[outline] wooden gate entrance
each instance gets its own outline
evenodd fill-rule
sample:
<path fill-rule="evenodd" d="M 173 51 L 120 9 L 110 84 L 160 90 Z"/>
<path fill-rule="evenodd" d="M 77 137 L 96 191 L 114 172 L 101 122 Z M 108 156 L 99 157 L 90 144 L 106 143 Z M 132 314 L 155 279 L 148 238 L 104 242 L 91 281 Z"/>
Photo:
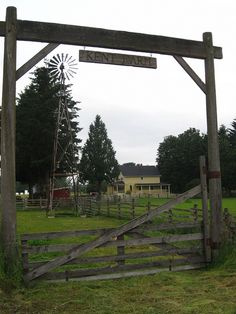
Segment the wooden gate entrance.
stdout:
<path fill-rule="evenodd" d="M 17 251 L 16 244 L 16 215 L 15 192 L 15 103 L 16 81 L 49 53 L 60 44 L 65 44 L 92 47 L 99 47 L 130 51 L 135 51 L 162 54 L 173 56 L 175 59 L 206 95 L 207 128 L 208 132 L 208 158 L 210 202 L 212 216 L 211 221 L 211 235 L 212 249 L 217 251 L 221 240 L 221 225 L 222 217 L 221 212 L 222 208 L 221 199 L 221 180 L 217 125 L 216 100 L 214 65 L 214 58 L 222 59 L 222 48 L 213 46 L 212 33 L 203 33 L 203 41 L 197 41 L 153 35 L 77 26 L 21 20 L 17 19 L 16 7 L 7 7 L 6 22 L 0 21 L 0 35 L 5 37 L 2 109 L 1 124 L 1 158 L 2 173 L 1 182 L 2 204 L 2 232 L 3 246 L 9 263 L 14 260 Z M 114 238 L 123 235 L 158 215 L 162 209 L 167 211 L 166 207 L 156 210 L 115 230 L 106 233 L 93 241 L 77 246 L 66 255 L 58 258 L 29 272 L 25 277 L 29 280 L 38 277 L 66 263 L 99 246 L 103 245 Z M 41 42 L 50 43 L 20 68 L 16 70 L 16 52 L 17 40 Z M 183 57 L 203 59 L 205 67 L 205 83 L 201 80 L 184 59 Z"/>
<path fill-rule="evenodd" d="M 194 269 L 203 267 L 211 261 L 209 242 L 208 223 L 206 175 L 202 171 L 201 180 L 201 185 L 197 186 L 163 205 L 153 209 L 146 213 L 117 228 L 72 231 L 35 234 L 26 234 L 22 236 L 22 249 L 24 276 L 26 282 L 39 278 L 51 280 L 87 280 L 115 278 L 151 274 L 166 270 L 173 271 Z M 176 209 L 177 205 L 199 194 L 202 196 L 202 210 L 196 213 L 196 209 Z M 70 244 L 55 244 L 55 239 L 59 240 L 64 237 L 70 239 Z"/>

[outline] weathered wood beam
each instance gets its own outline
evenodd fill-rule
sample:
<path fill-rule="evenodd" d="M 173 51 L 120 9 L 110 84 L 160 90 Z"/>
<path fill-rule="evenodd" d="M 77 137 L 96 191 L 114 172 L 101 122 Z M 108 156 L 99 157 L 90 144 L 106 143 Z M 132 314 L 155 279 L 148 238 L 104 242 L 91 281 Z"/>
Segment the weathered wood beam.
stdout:
<path fill-rule="evenodd" d="M 0 21 L 0 36 L 3 37 L 5 36 L 5 25 L 6 25 L 4 21 Z"/>
<path fill-rule="evenodd" d="M 58 44 L 50 43 L 52 44 L 49 44 L 42 49 L 30 59 L 16 71 L 16 80 L 17 80 L 23 76 L 25 74 L 34 66 L 50 53 L 52 51 L 60 45 Z"/>
<path fill-rule="evenodd" d="M 216 94 L 215 77 L 214 62 L 213 45 L 212 34 L 207 32 L 203 34 L 203 39 L 207 55 L 205 61 L 205 71 L 206 93 L 206 102 L 207 122 L 208 144 L 208 169 L 209 189 L 209 193 L 211 213 L 211 237 L 212 255 L 213 259 L 216 258 L 219 251 L 219 247 L 221 242 L 222 222 L 222 198 L 221 181 L 220 162 L 219 145 L 218 132 L 217 113 Z"/>
<path fill-rule="evenodd" d="M 205 156 L 200 156 L 200 175 L 202 194 L 202 199 L 203 219 L 203 230 L 204 238 L 203 243 L 204 247 L 205 259 L 206 263 L 211 261 L 211 252 L 209 240 L 210 237 L 209 232 L 208 213 L 208 200 L 207 181 L 207 172 L 206 161 Z"/>
<path fill-rule="evenodd" d="M 104 274 L 91 276 L 76 278 L 68 279 L 71 281 L 88 281 L 113 279 L 124 278 L 141 276 L 148 275 L 152 275 L 165 271 L 170 271 L 169 267 L 168 268 L 164 268 L 146 269 L 148 270 L 144 269 L 138 271 L 120 272 L 121 273 Z M 199 264 L 190 265 L 186 265 L 176 266 L 172 267 L 171 271 L 179 271 L 192 270 L 199 269 L 204 267 L 204 263 L 197 263 Z M 50 280 L 51 279 L 47 280 L 51 283 L 54 282 L 62 282 L 62 280 L 62 279 L 58 279 Z M 63 279 L 63 281 L 65 281 L 65 279 Z"/>
<path fill-rule="evenodd" d="M 202 41 L 198 41 L 161 36 L 138 33 L 103 29 L 97 28 L 69 25 L 22 20 L 18 20 L 17 27 L 17 40 L 56 43 L 93 47 L 98 47 L 134 51 L 172 55 L 179 55 L 184 57 L 188 57 L 204 59 L 206 57 L 206 53 L 204 45 Z M 213 54 L 215 58 L 220 59 L 222 58 L 222 47 L 213 47 Z M 4 31 L 0 28 L 0 35 L 4 36 Z"/>
<path fill-rule="evenodd" d="M 3 248 L 8 269 L 13 269 L 17 253 L 16 230 L 16 211 L 15 188 L 15 109 L 16 81 L 15 77 L 16 73 L 16 11 L 14 7 L 8 7 L 6 14 L 6 31 L 4 53 L 3 87 L 2 98 L 1 127 L 1 209 L 2 213 L 1 230 Z"/>
<path fill-rule="evenodd" d="M 206 88 L 205 84 L 196 73 L 182 57 L 178 56 L 173 56 L 174 58 L 181 66 L 186 72 L 193 80 L 206 95 Z"/>

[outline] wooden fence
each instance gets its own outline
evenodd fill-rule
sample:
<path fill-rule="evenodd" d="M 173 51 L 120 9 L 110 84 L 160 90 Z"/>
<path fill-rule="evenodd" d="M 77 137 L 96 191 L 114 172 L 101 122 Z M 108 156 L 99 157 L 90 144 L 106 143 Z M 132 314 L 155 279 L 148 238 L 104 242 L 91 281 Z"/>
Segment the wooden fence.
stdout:
<path fill-rule="evenodd" d="M 169 216 L 165 214 L 159 217 L 163 223 L 149 222 L 126 233 L 113 238 L 81 257 L 75 258 L 53 271 L 48 272 L 40 278 L 47 280 L 84 280 L 107 279 L 158 273 L 162 271 L 176 271 L 194 269 L 203 267 L 209 262 L 204 252 L 203 229 L 202 221 L 190 221 L 180 222 L 171 215 L 171 222 Z M 22 253 L 24 273 L 34 272 L 34 270 L 50 262 L 55 258 L 73 250 L 84 242 L 103 235 L 116 229 L 107 229 L 83 230 L 76 231 L 43 233 L 39 234 L 26 234 L 21 237 L 22 247 Z M 63 243 L 60 243 L 60 239 L 63 239 Z"/>
<path fill-rule="evenodd" d="M 209 241 L 205 241 L 206 237 L 202 212 L 197 213 L 196 207 L 194 214 L 188 215 L 192 213 L 192 209 L 179 209 L 175 213 L 171 210 L 163 213 L 158 217 L 159 221 L 150 221 L 119 236 L 113 238 L 87 254 L 71 260 L 54 271 L 48 272 L 41 277 L 41 279 L 52 281 L 62 281 L 110 279 L 152 274 L 164 271 L 179 271 L 203 268 L 208 265 L 211 260 Z M 23 267 L 25 275 L 46 264 L 52 261 L 57 257 L 71 251 L 78 246 L 96 237 L 99 237 L 115 230 L 115 228 L 107 228 L 105 229 L 83 230 L 74 231 L 27 234 L 22 235 L 21 240 Z M 223 218 L 227 240 L 236 242 L 236 223 L 234 218 L 229 213 L 227 209 L 224 209 Z"/>
<path fill-rule="evenodd" d="M 119 198 L 115 200 L 109 200 L 111 199 L 103 200 L 97 200 L 93 198 L 87 198 L 85 197 L 80 199 L 80 214 L 88 216 L 88 217 L 93 216 L 100 215 L 114 218 L 123 219 L 133 219 L 139 216 L 144 213 L 149 211 L 161 205 L 154 204 L 149 200 L 147 200 L 146 204 L 139 204 L 139 199 L 132 198 L 130 201 L 124 201 Z M 198 208 L 196 203 L 193 208 L 187 209 L 181 209 L 181 211 L 186 212 L 185 216 L 189 216 L 196 220 L 202 215 L 202 209 Z M 168 210 L 168 214 L 170 218 L 177 213 L 179 209 L 175 208 Z M 183 212 L 182 214 L 182 219 L 184 217 Z"/>
<path fill-rule="evenodd" d="M 46 199 L 41 198 L 39 199 L 30 199 L 26 198 L 24 199 L 17 199 L 16 202 L 16 207 L 18 210 L 35 209 L 46 209 L 48 204 L 48 200 Z M 53 202 L 53 207 L 54 209 L 67 208 L 70 210 L 73 208 L 74 200 L 75 199 L 69 198 L 67 199 L 54 199 Z"/>
<path fill-rule="evenodd" d="M 211 262 L 211 240 L 209 232 L 209 225 L 206 177 L 205 164 L 201 163 L 201 184 L 182 194 L 155 208 L 149 206 L 146 212 L 135 218 L 133 211 L 133 203 L 129 212 L 133 219 L 116 228 L 43 233 L 35 234 L 25 234 L 21 236 L 21 243 L 24 274 L 24 279 L 27 283 L 38 278 L 54 281 L 109 279 L 157 273 L 163 271 L 175 271 L 195 269 L 204 267 Z M 227 239 L 235 240 L 236 230 L 236 225 L 229 212 L 225 209 L 223 218 Z M 189 209 L 177 209 L 176 206 L 200 193 L 202 197 L 202 211 L 196 207 Z M 103 209 L 96 204 L 97 213 L 101 213 Z M 120 203 L 117 203 L 117 213 L 121 211 Z"/>

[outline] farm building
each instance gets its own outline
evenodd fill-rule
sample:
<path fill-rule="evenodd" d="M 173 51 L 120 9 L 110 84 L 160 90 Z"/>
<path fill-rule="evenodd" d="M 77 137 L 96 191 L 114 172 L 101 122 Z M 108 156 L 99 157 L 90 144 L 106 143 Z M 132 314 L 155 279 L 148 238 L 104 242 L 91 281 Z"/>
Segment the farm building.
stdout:
<path fill-rule="evenodd" d="M 165 197 L 170 195 L 170 184 L 165 183 L 161 183 L 160 177 L 161 177 L 158 167 L 149 165 L 134 165 L 126 164 L 121 166 L 120 167 L 120 174 L 117 181 L 112 184 L 108 186 L 107 193 L 110 194 L 124 194 L 141 195 L 145 194 L 156 195 L 160 197 Z"/>
<path fill-rule="evenodd" d="M 56 199 L 68 199 L 70 196 L 70 189 L 67 187 L 62 187 L 60 188 L 55 188 L 53 194 L 53 198 Z"/>

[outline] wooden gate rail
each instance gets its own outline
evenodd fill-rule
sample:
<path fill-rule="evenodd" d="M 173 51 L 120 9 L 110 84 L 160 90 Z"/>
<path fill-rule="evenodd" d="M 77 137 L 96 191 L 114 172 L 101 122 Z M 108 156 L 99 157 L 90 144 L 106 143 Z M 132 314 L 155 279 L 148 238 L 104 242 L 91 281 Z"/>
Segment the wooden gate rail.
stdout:
<path fill-rule="evenodd" d="M 79 257 L 69 261 L 66 265 L 77 265 L 79 269 L 74 270 L 68 270 L 58 269 L 61 271 L 50 272 L 42 276 L 43 279 L 50 280 L 66 280 L 78 278 L 79 280 L 83 277 L 86 281 L 90 276 L 99 276 L 103 275 L 109 279 L 108 273 L 112 276 L 116 273 L 116 277 L 120 271 L 120 277 L 127 276 L 130 271 L 136 271 L 142 269 L 146 272 L 148 268 L 153 273 L 153 267 L 157 273 L 168 266 L 168 270 L 174 270 L 178 266 L 178 270 L 185 269 L 186 265 L 196 268 L 204 267 L 205 261 L 202 242 L 203 238 L 203 232 L 187 234 L 164 235 L 157 237 L 145 237 L 137 239 L 130 238 L 122 240 L 114 239 L 101 245 L 97 250 L 112 247 L 115 249 L 112 255 L 94 256 L 89 256 Z M 99 229 L 95 230 L 83 230 L 74 232 L 70 232 L 24 235 L 22 237 L 22 251 L 24 272 L 26 273 L 46 264 L 51 260 L 35 261 L 35 254 L 46 254 L 54 252 L 64 253 L 74 248 L 77 244 L 59 244 L 37 245 L 36 240 L 40 241 L 45 240 L 75 236 L 79 236 L 99 234 L 106 232 L 106 229 Z M 171 248 L 161 249 L 155 247 L 156 244 L 175 244 L 181 243 L 180 247 L 171 246 Z M 193 225 L 181 223 L 181 228 L 185 228 L 185 232 L 189 229 L 193 229 Z M 101 267 L 91 267 L 91 264 L 96 264 L 99 263 L 111 263 L 110 265 Z M 142 247 L 142 252 L 125 252 L 133 247 L 138 250 Z M 182 247 L 184 242 L 192 244 L 187 247 Z M 132 236 L 132 232 L 126 234 L 126 237 Z M 31 262 L 29 257 L 34 255 L 34 258 Z M 198 229 L 200 225 L 195 224 L 194 227 Z M 145 259 L 151 259 L 151 261 L 145 261 Z M 90 268 L 79 268 L 85 266 Z M 194 244 L 198 240 L 198 245 Z M 118 248 L 123 248 L 123 250 L 118 250 Z M 172 225 L 172 230 L 175 228 Z"/>
<path fill-rule="evenodd" d="M 199 187 L 184 193 L 177 201 L 172 199 L 169 203 L 149 212 L 135 220 L 118 228 L 104 228 L 98 229 L 30 234 L 26 234 L 21 236 L 24 277 L 27 281 L 29 274 L 34 274 L 40 269 L 48 269 L 40 277 L 46 280 L 84 280 L 114 278 L 125 277 L 134 275 L 149 274 L 155 273 L 166 270 L 180 270 L 200 268 L 206 266 L 206 261 L 203 242 L 204 236 L 202 227 L 203 223 L 198 215 L 198 219 L 194 219 L 194 215 L 187 215 L 188 221 L 178 221 L 179 217 L 176 214 L 169 220 L 169 208 L 181 201 L 190 195 L 194 195 L 199 192 Z M 93 256 L 79 255 L 70 258 L 64 263 L 56 267 L 57 271 L 47 268 L 47 266 L 62 258 L 78 249 L 104 237 L 107 239 L 84 253 L 91 251 L 89 255 L 93 252 Z M 56 239 L 63 238 L 63 242 L 67 238 L 73 238 L 78 243 L 55 243 Z M 98 237 L 96 239 L 79 245 L 78 241 L 82 242 L 84 236 Z M 151 222 L 149 217 L 154 217 L 159 216 L 162 222 L 153 221 Z M 71 265 L 77 269 L 70 269 Z M 103 264 L 98 268 L 99 262 Z M 131 222 L 133 227 L 129 228 Z M 187 209 L 182 211 L 186 213 Z M 181 212 L 181 208 L 177 211 Z M 53 243 L 49 242 L 53 239 Z M 140 223 L 140 220 L 145 222 Z"/>

